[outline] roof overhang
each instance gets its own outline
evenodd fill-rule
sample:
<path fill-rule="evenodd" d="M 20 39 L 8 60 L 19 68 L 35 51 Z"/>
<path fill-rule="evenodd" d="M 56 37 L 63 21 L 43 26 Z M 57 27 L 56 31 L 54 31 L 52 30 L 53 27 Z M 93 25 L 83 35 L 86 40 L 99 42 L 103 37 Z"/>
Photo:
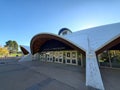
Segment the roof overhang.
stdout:
<path fill-rule="evenodd" d="M 107 41 L 109 42 L 105 43 L 105 45 L 104 45 L 100 48 L 97 50 L 96 49 L 96 53 L 97 55 L 101 53 L 106 50 L 108 50 L 114 46 L 118 44 L 120 44 L 120 35 L 117 36 L 112 39 L 110 40 L 112 41 Z"/>
<path fill-rule="evenodd" d="M 85 51 L 75 45 L 69 41 L 62 37 L 54 34 L 48 33 L 42 33 L 35 35 L 31 40 L 30 45 L 31 53 L 34 54 L 38 52 L 39 52 L 41 46 L 47 42 L 49 40 L 54 39 L 59 41 L 71 47 L 75 50 L 78 50 L 85 55 Z"/>
<path fill-rule="evenodd" d="M 29 52 L 25 47 L 20 45 L 20 48 L 24 55 L 30 54 L 29 53 Z"/>

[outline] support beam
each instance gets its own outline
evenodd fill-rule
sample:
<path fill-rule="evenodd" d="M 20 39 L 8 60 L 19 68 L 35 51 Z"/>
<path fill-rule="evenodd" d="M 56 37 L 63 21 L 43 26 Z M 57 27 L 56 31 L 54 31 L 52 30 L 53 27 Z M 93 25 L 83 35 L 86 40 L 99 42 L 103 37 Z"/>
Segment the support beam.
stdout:
<path fill-rule="evenodd" d="M 104 90 L 104 88 L 101 76 L 98 64 L 95 52 L 91 50 L 87 52 L 86 55 L 86 86 L 95 88 L 100 90 Z"/>
<path fill-rule="evenodd" d="M 109 60 L 110 67 L 112 68 L 112 64 L 111 59 L 110 52 L 111 51 L 107 50 L 107 53 Z"/>
<path fill-rule="evenodd" d="M 81 53 L 81 67 L 84 67 L 84 65 L 83 62 L 84 64 L 83 59 L 83 55 Z"/>
<path fill-rule="evenodd" d="M 26 54 L 28 55 L 24 55 L 19 61 L 19 62 L 28 61 L 32 61 L 32 59 L 33 55 L 31 54 Z"/>

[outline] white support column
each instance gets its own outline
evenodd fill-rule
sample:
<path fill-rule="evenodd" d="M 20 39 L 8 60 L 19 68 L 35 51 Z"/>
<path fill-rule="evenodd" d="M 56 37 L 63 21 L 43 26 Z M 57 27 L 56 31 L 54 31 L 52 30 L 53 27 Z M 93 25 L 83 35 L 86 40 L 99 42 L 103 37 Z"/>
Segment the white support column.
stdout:
<path fill-rule="evenodd" d="M 100 90 L 104 90 L 103 82 L 101 76 L 98 64 L 96 56 L 94 49 L 92 49 L 92 47 L 90 46 L 92 46 L 90 42 L 89 37 L 88 38 L 88 49 L 86 53 L 86 86 L 89 86 Z"/>
<path fill-rule="evenodd" d="M 104 88 L 101 76 L 98 64 L 95 52 L 93 51 L 88 51 L 86 54 L 86 86 L 89 86 L 100 90 L 104 90 Z"/>
<path fill-rule="evenodd" d="M 19 62 L 28 61 L 32 61 L 32 59 L 33 55 L 31 54 L 27 54 L 29 55 L 24 55 L 19 61 Z"/>

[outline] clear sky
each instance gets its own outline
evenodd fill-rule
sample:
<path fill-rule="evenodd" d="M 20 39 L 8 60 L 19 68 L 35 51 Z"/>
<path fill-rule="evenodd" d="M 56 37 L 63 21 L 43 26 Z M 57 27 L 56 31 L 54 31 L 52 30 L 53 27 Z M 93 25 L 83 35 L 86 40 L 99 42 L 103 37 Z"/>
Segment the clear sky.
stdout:
<path fill-rule="evenodd" d="M 46 32 L 54 33 L 57 34 L 60 29 L 64 27 L 68 28 L 74 32 L 82 29 L 98 26 L 108 24 L 120 22 L 120 0 L 0 0 L 0 45 L 5 45 L 5 42 L 9 40 L 13 40 L 17 41 L 19 45 L 29 45 L 30 43 L 31 38 L 35 35 L 39 33 Z"/>

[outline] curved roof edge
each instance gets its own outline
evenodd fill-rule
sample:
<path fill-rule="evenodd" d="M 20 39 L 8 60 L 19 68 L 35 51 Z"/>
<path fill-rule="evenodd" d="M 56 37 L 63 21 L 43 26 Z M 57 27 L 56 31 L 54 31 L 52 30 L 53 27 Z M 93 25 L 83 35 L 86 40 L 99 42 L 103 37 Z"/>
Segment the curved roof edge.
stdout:
<path fill-rule="evenodd" d="M 120 22 L 114 22 L 116 23 L 112 23 L 100 25 L 96 26 L 83 29 L 78 30 L 73 33 L 76 33 L 84 31 L 92 30 L 97 28 L 106 27 L 113 25 L 120 24 Z"/>
<path fill-rule="evenodd" d="M 32 46 L 33 46 L 33 44 L 35 41 L 34 41 L 36 37 L 38 40 L 41 35 L 46 36 L 47 35 L 47 37 L 43 37 L 48 39 L 56 39 L 62 41 L 63 43 L 70 45 L 73 47 L 74 46 L 74 48 L 80 49 L 79 50 L 83 51 L 85 55 L 85 50 L 83 48 L 76 45 L 70 41 L 64 38 L 64 37 L 61 37 L 61 36 L 52 33 L 40 33 L 35 35 L 35 36 L 33 36 L 33 38 L 31 39 L 31 42 L 30 42 L 30 49 L 31 49 L 31 52 L 33 54 L 37 53 L 33 51 L 33 47 Z M 40 41 L 40 40 L 39 41 Z M 39 45 L 38 45 L 39 46 Z M 40 47 L 39 47 L 40 48 Z M 37 50 L 37 49 L 36 49 Z M 38 52 L 38 51 L 37 52 Z"/>
<path fill-rule="evenodd" d="M 114 41 L 115 40 L 120 37 L 120 34 L 117 35 L 113 37 L 113 38 L 106 42 L 101 46 L 94 51 L 96 52 L 103 48 L 107 45 Z"/>

